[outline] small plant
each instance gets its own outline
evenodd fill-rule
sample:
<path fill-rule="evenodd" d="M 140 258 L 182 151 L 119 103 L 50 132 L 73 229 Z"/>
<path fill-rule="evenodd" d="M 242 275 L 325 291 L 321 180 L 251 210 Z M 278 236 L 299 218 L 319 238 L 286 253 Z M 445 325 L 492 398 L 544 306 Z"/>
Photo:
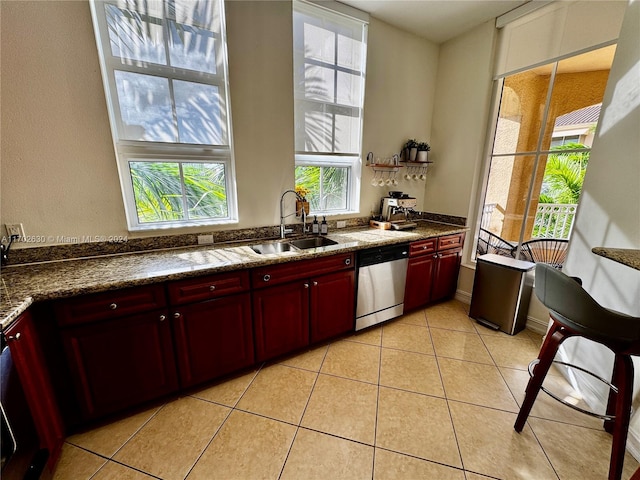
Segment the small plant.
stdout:
<path fill-rule="evenodd" d="M 430 151 L 431 148 L 429 144 L 425 142 L 420 142 L 416 144 L 418 152 L 419 151 Z"/>
<path fill-rule="evenodd" d="M 418 142 L 414 139 L 408 139 L 403 148 L 406 149 L 416 148 L 418 146 Z"/>
<path fill-rule="evenodd" d="M 310 189 L 307 188 L 301 185 L 296 185 L 295 187 L 295 191 L 300 197 L 306 201 L 306 195 L 310 194 Z"/>

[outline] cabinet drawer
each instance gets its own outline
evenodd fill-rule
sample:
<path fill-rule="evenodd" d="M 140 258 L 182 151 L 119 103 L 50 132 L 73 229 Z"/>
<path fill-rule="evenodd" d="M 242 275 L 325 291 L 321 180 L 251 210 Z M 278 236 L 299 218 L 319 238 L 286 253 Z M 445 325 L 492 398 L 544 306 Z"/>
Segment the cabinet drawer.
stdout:
<path fill-rule="evenodd" d="M 211 299 L 231 294 L 247 291 L 249 288 L 249 272 L 245 270 L 218 274 L 186 280 L 175 281 L 168 284 L 169 300 L 171 304 L 176 305 Z"/>
<path fill-rule="evenodd" d="M 437 246 L 438 251 L 445 250 L 462 247 L 464 239 L 464 233 L 457 234 L 444 236 L 438 238 L 438 248 Z"/>
<path fill-rule="evenodd" d="M 414 257 L 423 255 L 435 252 L 437 247 L 437 238 L 432 238 L 430 239 L 414 242 L 410 244 L 410 257 Z"/>
<path fill-rule="evenodd" d="M 159 284 L 87 295 L 65 300 L 58 301 L 55 305 L 55 309 L 58 325 L 62 327 L 67 326 L 120 317 L 126 315 L 147 311 L 166 306 L 166 300 L 163 285 Z"/>
<path fill-rule="evenodd" d="M 345 253 L 322 258 L 320 259 L 297 261 L 288 263 L 257 268 L 253 270 L 251 276 L 253 288 L 256 289 L 263 288 L 302 278 L 307 278 L 317 275 L 341 270 L 354 268 L 354 258 L 353 253 Z"/>

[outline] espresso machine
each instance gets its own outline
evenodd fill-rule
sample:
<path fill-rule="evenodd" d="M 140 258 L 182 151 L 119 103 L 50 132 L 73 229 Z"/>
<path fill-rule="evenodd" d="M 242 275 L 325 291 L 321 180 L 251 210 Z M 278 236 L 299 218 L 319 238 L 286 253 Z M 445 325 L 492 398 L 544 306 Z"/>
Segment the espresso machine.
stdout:
<path fill-rule="evenodd" d="M 412 212 L 417 205 L 417 199 L 401 192 L 389 192 L 389 196 L 381 198 L 381 215 L 383 220 L 391 223 L 391 229 L 400 230 L 415 228 L 418 224 L 408 221 L 407 217 L 409 212 Z"/>

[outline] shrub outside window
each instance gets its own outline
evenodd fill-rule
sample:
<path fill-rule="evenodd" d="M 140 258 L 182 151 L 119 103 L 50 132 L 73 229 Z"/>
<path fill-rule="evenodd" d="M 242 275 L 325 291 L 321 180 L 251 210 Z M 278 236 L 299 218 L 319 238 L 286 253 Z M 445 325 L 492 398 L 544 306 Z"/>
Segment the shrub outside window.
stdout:
<path fill-rule="evenodd" d="M 366 56 L 367 23 L 362 20 L 297 0 L 294 3 L 294 85 L 295 107 L 295 173 L 296 185 L 304 186 L 310 192 L 307 196 L 314 214 L 353 212 L 358 211 L 361 163 L 362 125 Z"/>
<path fill-rule="evenodd" d="M 144 2 L 128 0 L 93 0 L 91 6 L 126 212 L 130 230 L 233 222 L 237 220 L 228 90 L 224 13 L 221 0 L 151 0 Z"/>

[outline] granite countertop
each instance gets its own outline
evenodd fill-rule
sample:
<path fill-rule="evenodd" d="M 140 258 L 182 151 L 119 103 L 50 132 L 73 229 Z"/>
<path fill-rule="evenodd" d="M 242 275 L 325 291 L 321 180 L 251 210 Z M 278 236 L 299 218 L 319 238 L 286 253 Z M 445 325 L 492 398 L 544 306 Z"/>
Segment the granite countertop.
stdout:
<path fill-rule="evenodd" d="M 0 327 L 4 329 L 33 303 L 48 300 L 185 278 L 221 272 L 314 258 L 358 250 L 370 247 L 395 244 L 466 231 L 466 227 L 427 221 L 418 221 L 418 228 L 407 231 L 396 231 L 367 228 L 359 228 L 331 232 L 327 237 L 339 243 L 332 246 L 270 254 L 257 254 L 249 246 L 263 241 L 257 241 L 220 245 L 198 246 L 70 260 L 11 266 L 3 268 L 0 277 Z"/>
<path fill-rule="evenodd" d="M 591 251 L 595 254 L 612 260 L 640 271 L 640 249 L 625 249 L 602 247 L 594 247 Z"/>

